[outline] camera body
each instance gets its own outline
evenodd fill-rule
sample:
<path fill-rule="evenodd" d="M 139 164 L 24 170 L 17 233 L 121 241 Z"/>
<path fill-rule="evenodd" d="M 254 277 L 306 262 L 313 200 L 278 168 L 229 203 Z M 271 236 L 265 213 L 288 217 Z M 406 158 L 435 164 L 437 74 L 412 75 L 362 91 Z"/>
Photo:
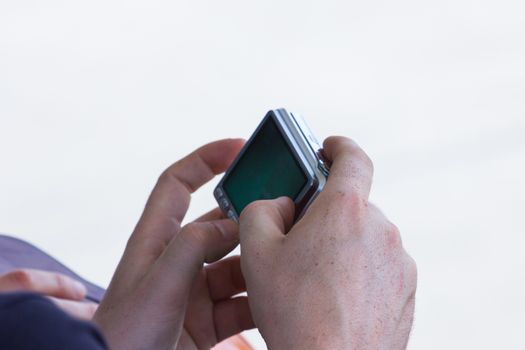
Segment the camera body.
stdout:
<path fill-rule="evenodd" d="M 263 199 L 273 199 L 283 196 L 289 196 L 295 203 L 295 220 L 299 219 L 324 187 L 329 173 L 329 166 L 324 160 L 321 152 L 322 148 L 306 123 L 299 115 L 291 113 L 284 109 L 278 109 L 269 111 L 226 172 L 214 191 L 214 195 L 220 207 L 227 217 L 237 221 L 243 209 L 251 202 Z"/>

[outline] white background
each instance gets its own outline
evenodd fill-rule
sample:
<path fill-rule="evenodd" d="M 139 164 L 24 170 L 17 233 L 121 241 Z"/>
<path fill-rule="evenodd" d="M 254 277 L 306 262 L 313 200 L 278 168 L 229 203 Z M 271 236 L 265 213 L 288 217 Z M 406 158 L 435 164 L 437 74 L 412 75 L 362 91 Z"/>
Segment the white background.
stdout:
<path fill-rule="evenodd" d="M 248 137 L 268 109 L 284 106 L 305 116 L 320 139 L 332 134 L 348 135 L 358 141 L 375 161 L 375 185 L 371 197 L 401 229 L 405 246 L 418 263 L 419 279 L 415 324 L 409 349 L 524 349 L 525 235 L 523 220 L 525 204 L 525 7 L 521 0 L 369 1 L 244 1 L 236 0 L 214 1 L 56 1 L 0 0 L 0 230 L 32 241 L 95 282 L 106 286 L 157 176 L 169 164 L 208 141 L 228 137 Z M 189 218 L 214 206 L 210 185 L 196 195 Z M 265 347 L 253 330 L 248 336 L 261 349 Z"/>

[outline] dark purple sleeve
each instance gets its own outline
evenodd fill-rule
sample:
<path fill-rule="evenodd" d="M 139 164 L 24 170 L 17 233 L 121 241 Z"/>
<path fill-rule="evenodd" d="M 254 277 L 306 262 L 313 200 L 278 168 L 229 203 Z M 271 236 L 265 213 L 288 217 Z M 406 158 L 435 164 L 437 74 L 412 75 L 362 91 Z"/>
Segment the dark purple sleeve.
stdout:
<path fill-rule="evenodd" d="M 14 350 L 46 350 L 50 349 L 57 350 L 108 350 L 101 334 L 93 324 L 75 319 L 58 308 L 50 300 L 35 294 L 22 292 L 20 293 L 0 293 L 0 348 Z"/>

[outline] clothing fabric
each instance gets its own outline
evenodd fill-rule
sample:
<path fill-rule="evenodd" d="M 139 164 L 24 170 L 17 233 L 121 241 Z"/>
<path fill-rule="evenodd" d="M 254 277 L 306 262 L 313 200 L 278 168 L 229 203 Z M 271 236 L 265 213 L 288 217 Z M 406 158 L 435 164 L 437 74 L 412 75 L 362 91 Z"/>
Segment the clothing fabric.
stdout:
<path fill-rule="evenodd" d="M 86 280 L 45 252 L 27 242 L 21 240 L 7 235 L 0 234 L 0 275 L 16 269 L 25 268 L 29 268 L 48 271 L 58 272 L 69 276 L 79 281 L 85 285 L 87 289 L 87 294 L 86 299 L 97 303 L 101 301 L 105 291 L 104 289 Z"/>
<path fill-rule="evenodd" d="M 75 319 L 68 315 L 57 307 L 49 300 L 37 294 L 22 292 L 16 293 L 0 293 L 0 349 L 10 350 L 108 350 L 103 337 L 93 324 Z"/>
<path fill-rule="evenodd" d="M 94 324 L 73 318 L 54 305 L 50 300 L 35 293 L 21 292 L 13 293 L 0 293 L 0 350 L 105 350 L 107 347 L 101 334 Z M 0 234 L 0 275 L 18 269 L 27 268 L 57 272 L 67 275 L 83 283 L 87 289 L 86 300 L 99 303 L 104 295 L 104 289 L 86 280 L 46 253 L 27 242 L 8 236 Z"/>

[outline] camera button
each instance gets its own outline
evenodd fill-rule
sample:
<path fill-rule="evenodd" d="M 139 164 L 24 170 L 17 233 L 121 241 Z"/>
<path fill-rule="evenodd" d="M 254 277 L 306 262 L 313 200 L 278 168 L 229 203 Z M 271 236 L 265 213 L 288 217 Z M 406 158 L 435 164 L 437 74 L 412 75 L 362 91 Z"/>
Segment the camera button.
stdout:
<path fill-rule="evenodd" d="M 219 197 L 223 197 L 224 194 L 222 190 L 220 189 L 222 188 L 217 188 L 216 187 L 215 192 L 216 197 L 221 198 Z"/>
<path fill-rule="evenodd" d="M 222 198 L 220 201 L 220 207 L 226 209 L 228 209 L 230 206 L 228 200 L 226 198 Z"/>
<path fill-rule="evenodd" d="M 233 219 L 231 220 L 237 221 L 237 219 L 235 213 L 234 214 L 233 210 L 228 210 L 227 214 L 228 218 Z"/>
<path fill-rule="evenodd" d="M 329 176 L 329 170 L 324 162 L 320 161 L 318 165 L 318 169 L 327 177 Z"/>

